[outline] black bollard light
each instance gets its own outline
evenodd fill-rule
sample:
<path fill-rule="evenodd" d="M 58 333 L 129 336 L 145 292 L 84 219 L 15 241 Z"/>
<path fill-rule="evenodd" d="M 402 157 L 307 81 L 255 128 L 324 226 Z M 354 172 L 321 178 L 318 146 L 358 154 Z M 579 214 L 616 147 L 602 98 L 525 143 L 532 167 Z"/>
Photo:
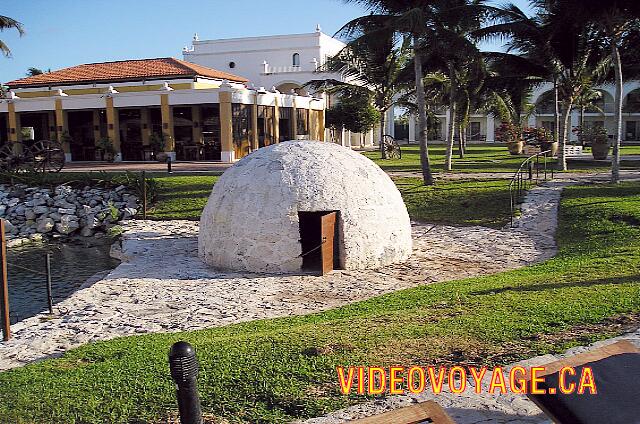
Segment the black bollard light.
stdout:
<path fill-rule="evenodd" d="M 183 341 L 179 341 L 172 346 L 169 352 L 169 361 L 171 376 L 176 385 L 178 406 L 181 424 L 202 424 L 202 418 L 201 407 L 196 385 L 199 368 L 194 348 L 188 343 Z"/>
<path fill-rule="evenodd" d="M 170 156 L 168 156 L 166 161 L 167 165 L 167 171 L 168 173 L 172 173 L 172 160 Z"/>

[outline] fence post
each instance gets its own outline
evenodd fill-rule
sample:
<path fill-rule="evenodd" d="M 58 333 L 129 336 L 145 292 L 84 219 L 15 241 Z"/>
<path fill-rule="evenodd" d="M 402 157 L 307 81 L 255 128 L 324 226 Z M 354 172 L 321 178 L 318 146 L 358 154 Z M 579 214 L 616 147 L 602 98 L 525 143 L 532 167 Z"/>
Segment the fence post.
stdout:
<path fill-rule="evenodd" d="M 143 219 L 146 220 L 147 218 L 147 192 L 146 177 L 146 173 L 144 170 L 141 172 L 142 188 L 142 206 L 143 212 L 142 210 Z"/>
<path fill-rule="evenodd" d="M 196 385 L 199 368 L 194 348 L 188 342 L 180 341 L 173 344 L 169 352 L 169 361 L 171 376 L 176 385 L 178 406 L 181 424 L 202 424 L 202 416 L 201 407 Z"/>
<path fill-rule="evenodd" d="M 47 298 L 49 313 L 53 315 L 53 301 L 52 294 L 51 271 L 51 257 L 50 253 L 47 253 L 45 259 L 46 270 L 47 288 Z"/>
<path fill-rule="evenodd" d="M 8 341 L 11 337 L 10 322 L 9 299 L 8 286 L 7 261 L 6 244 L 5 223 L 4 219 L 0 219 L 0 268 L 0 311 L 2 324 L 3 338 L 4 341 Z"/>

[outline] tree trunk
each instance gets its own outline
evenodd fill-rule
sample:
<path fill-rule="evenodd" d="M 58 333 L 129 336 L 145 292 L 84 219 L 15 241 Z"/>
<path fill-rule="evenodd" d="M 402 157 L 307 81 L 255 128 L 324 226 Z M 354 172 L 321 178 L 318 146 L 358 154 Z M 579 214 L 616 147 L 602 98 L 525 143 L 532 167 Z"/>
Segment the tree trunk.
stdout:
<path fill-rule="evenodd" d="M 447 138 L 447 142 L 445 154 L 445 170 L 450 171 L 452 170 L 452 153 L 455 135 L 455 131 L 456 127 L 455 123 L 456 117 L 456 103 L 453 101 L 451 101 L 449 107 L 450 116 L 449 119 L 449 124 Z"/>
<path fill-rule="evenodd" d="M 580 139 L 581 146 L 584 147 L 584 139 L 583 134 L 585 123 L 585 107 L 583 104 L 580 108 L 580 129 L 578 134 Z"/>
<path fill-rule="evenodd" d="M 384 141 L 386 117 L 384 111 L 381 115 L 380 126 L 381 126 L 380 131 L 380 146 L 381 156 L 383 160 L 387 159 L 386 149 L 385 148 Z"/>
<path fill-rule="evenodd" d="M 464 158 L 464 141 L 465 133 L 462 123 L 459 127 L 459 139 L 458 144 L 459 152 L 459 158 Z"/>
<path fill-rule="evenodd" d="M 414 38 L 414 65 L 416 92 L 418 113 L 418 124 L 420 152 L 420 159 L 424 184 L 433 186 L 434 182 L 430 166 L 428 151 L 428 141 L 426 108 L 421 58 L 417 48 L 417 39 Z"/>
<path fill-rule="evenodd" d="M 453 70 L 450 65 L 450 94 L 449 109 L 450 115 L 446 149 L 445 154 L 445 171 L 452 171 L 452 158 L 456 124 L 456 104 L 455 100 L 454 75 Z"/>
<path fill-rule="evenodd" d="M 573 104 L 572 99 L 563 104 L 562 123 L 562 135 L 558 147 L 558 161 L 557 166 L 559 171 L 567 171 L 567 164 L 565 154 L 565 146 L 569 138 L 570 130 L 571 109 Z"/>
<path fill-rule="evenodd" d="M 560 136 L 560 118 L 559 101 L 559 97 L 557 81 L 557 77 L 554 77 L 554 110 L 555 126 L 553 136 L 555 142 L 559 142 Z"/>
<path fill-rule="evenodd" d="M 623 84 L 620 54 L 617 44 L 617 39 L 613 36 L 612 45 L 612 56 L 615 72 L 615 124 L 616 122 L 613 147 L 612 170 L 612 182 L 617 184 L 620 180 L 620 149 L 622 134 L 622 96 Z"/>

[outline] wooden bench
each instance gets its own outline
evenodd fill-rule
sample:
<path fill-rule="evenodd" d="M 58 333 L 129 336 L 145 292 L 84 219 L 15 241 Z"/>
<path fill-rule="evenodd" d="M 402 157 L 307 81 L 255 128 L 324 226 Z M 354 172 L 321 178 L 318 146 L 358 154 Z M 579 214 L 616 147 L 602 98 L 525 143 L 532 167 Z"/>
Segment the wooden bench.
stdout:
<path fill-rule="evenodd" d="M 440 405 L 433 401 L 428 401 L 384 413 L 380 415 L 368 417 L 350 422 L 356 424 L 424 424 L 430 423 L 437 424 L 455 424 L 455 422 L 451 419 Z"/>

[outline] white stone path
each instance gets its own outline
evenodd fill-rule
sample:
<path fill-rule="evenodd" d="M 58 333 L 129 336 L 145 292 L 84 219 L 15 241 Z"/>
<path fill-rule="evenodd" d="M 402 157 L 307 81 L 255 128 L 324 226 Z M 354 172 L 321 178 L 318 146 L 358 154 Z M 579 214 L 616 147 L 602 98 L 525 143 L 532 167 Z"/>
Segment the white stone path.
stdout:
<path fill-rule="evenodd" d="M 14 339 L 0 344 L 0 370 L 8 369 L 40 359 L 58 355 L 71 348 L 94 341 L 134 334 L 194 330 L 251 320 L 317 312 L 402 289 L 435 282 L 495 273 L 546 260 L 555 254 L 553 235 L 560 192 L 557 187 L 538 187 L 530 194 L 543 199 L 543 208 L 529 208 L 525 205 L 525 224 L 513 230 L 419 224 L 413 225 L 414 253 L 407 262 L 378 270 L 356 271 L 337 271 L 323 277 L 307 275 L 269 275 L 222 273 L 206 267 L 197 257 L 197 223 L 186 221 L 132 221 L 123 239 L 122 254 L 127 260 L 99 281 L 94 281 L 56 305 L 57 314 L 52 317 L 42 314 L 12 325 Z"/>

